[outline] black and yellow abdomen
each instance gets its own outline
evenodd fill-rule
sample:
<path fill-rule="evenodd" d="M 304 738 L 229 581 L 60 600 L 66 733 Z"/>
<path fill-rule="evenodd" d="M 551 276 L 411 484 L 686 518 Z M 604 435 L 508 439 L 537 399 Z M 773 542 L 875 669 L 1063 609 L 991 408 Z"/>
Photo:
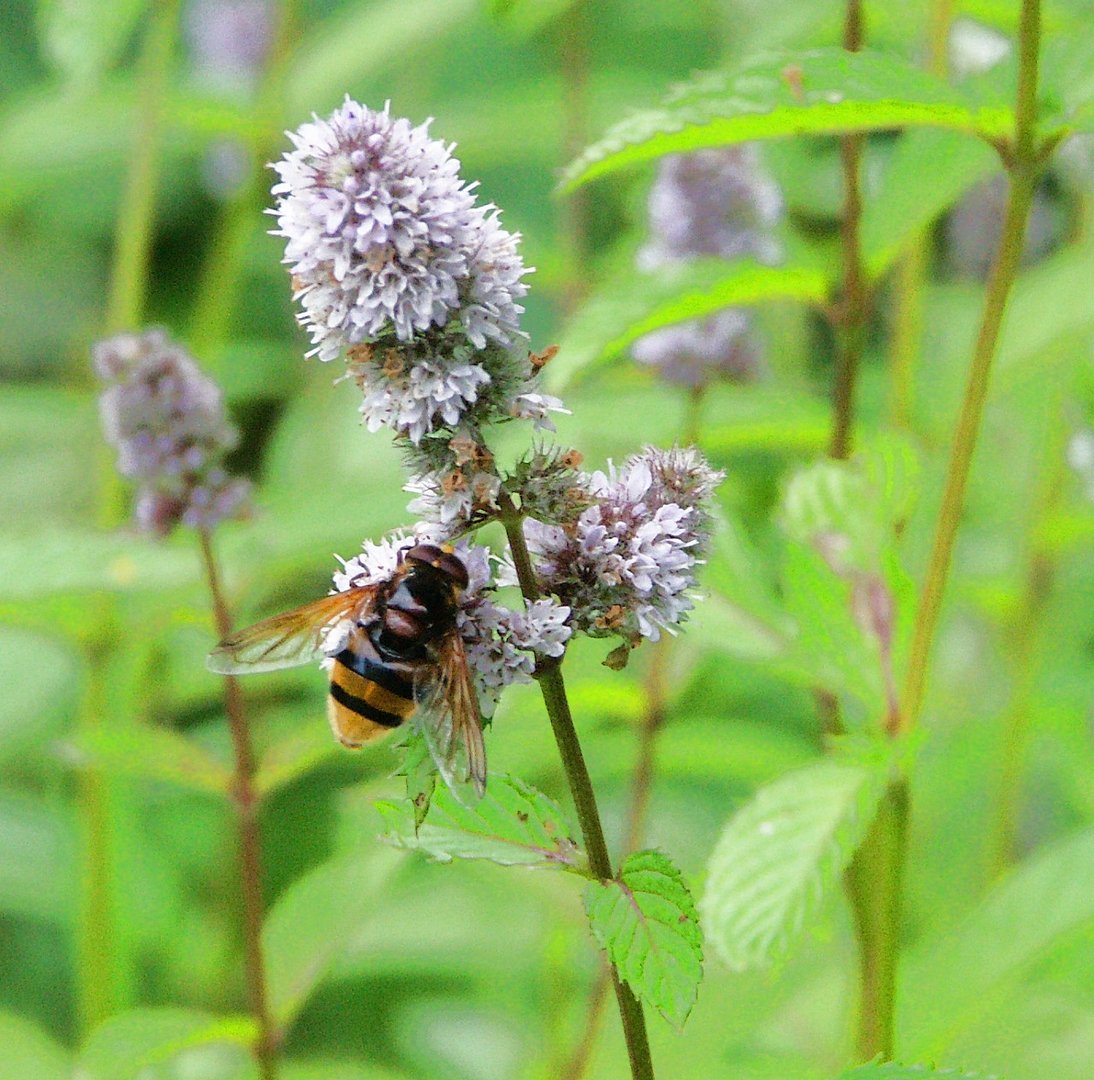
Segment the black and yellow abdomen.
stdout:
<path fill-rule="evenodd" d="M 363 629 L 359 627 L 352 632 L 345 648 L 334 657 L 330 675 L 328 714 L 334 735 L 347 747 L 356 748 L 383 736 L 406 721 L 415 711 L 414 689 L 410 677 L 411 665 L 386 663 L 379 656 Z"/>

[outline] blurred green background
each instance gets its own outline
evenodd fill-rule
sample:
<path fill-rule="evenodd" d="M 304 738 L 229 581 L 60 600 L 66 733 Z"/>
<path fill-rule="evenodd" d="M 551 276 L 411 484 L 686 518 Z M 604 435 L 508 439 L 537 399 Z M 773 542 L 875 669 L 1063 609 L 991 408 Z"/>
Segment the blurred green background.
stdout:
<path fill-rule="evenodd" d="M 0 687 L 0 1050 L 0 1077 L 31 1080 L 17 1053 L 35 1037 L 63 1075 L 81 1046 L 87 1077 L 130 1075 L 95 1062 L 128 1031 L 125 1018 L 86 1038 L 109 1014 L 171 1006 L 158 1020 L 181 1041 L 208 1017 L 245 1013 L 233 823 L 223 791 L 231 754 L 218 680 L 203 668 L 214 635 L 196 548 L 187 534 L 158 545 L 124 532 L 125 500 L 99 433 L 88 346 L 106 329 L 118 223 L 140 114 L 140 51 L 152 19 L 141 0 L 7 0 L 0 8 Z M 389 439 L 360 429 L 352 384 L 331 385 L 336 369 L 304 361 L 278 238 L 268 236 L 269 161 L 288 145 L 280 132 L 351 97 L 433 125 L 523 241 L 532 279 L 526 326 L 537 349 L 567 338 L 571 305 L 631 260 L 642 236 L 650 168 L 599 183 L 582 196 L 589 230 L 575 238 L 556 172 L 583 143 L 675 81 L 766 48 L 837 44 L 843 10 L 837 3 L 609 0 L 482 4 L 476 0 L 301 0 L 267 66 L 217 58 L 216 35 L 241 4 L 185 3 L 168 63 L 144 323 L 166 326 L 222 384 L 243 437 L 232 465 L 256 478 L 258 514 L 217 536 L 239 622 L 321 595 L 338 554 L 407 521 L 400 460 Z M 1094 405 L 1092 247 L 1086 222 L 1094 173 L 1080 146 L 1053 168 L 1044 192 L 1050 242 L 1018 283 L 971 485 L 928 701 L 925 744 L 915 776 L 900 1044 L 907 1054 L 1026 1080 L 1087 1080 L 1094 1069 L 1094 862 L 1064 855 L 1094 819 L 1091 677 L 1094 646 L 1094 467 L 1079 460 Z M 267 905 L 290 901 L 305 924 L 338 928 L 336 947 L 299 937 L 326 976 L 304 1002 L 284 1045 L 289 1079 L 558 1077 L 581 1035 L 596 961 L 572 879 L 481 864 L 437 865 L 383 847 L 372 799 L 399 795 L 389 748 L 349 756 L 329 739 L 320 673 L 302 668 L 245 684 L 260 754 Z M 696 891 L 720 825 L 759 786 L 822 752 L 811 694 L 744 658 L 702 609 L 675 653 L 645 842 L 670 852 Z M 771 973 L 732 974 L 710 960 L 696 1009 L 683 1035 L 650 1017 L 654 1059 L 664 1077 L 818 1078 L 834 1075 L 847 1060 L 854 1005 L 854 948 L 843 900 L 835 900 L 791 961 Z M 785 303 L 760 310 L 769 374 L 759 385 L 716 388 L 704 404 L 700 442 L 728 476 L 720 497 L 741 535 L 773 566 L 779 484 L 826 445 L 831 335 L 817 316 Z M 982 283 L 956 266 L 942 225 L 932 234 L 910 433 L 923 465 L 919 502 L 903 536 L 910 573 L 922 574 L 956 406 L 982 301 Z M 681 434 L 685 396 L 621 358 L 569 384 L 559 439 L 582 450 L 590 467 Z M 620 842 L 644 701 L 645 649 L 624 674 L 602 669 L 603 644 L 580 642 L 567 663 L 574 708 L 613 847 Z M 838 155 L 827 141 L 770 145 L 764 163 L 785 192 L 787 237 L 830 266 L 840 200 Z M 565 803 L 565 786 L 536 689 L 523 686 L 507 695 L 488 739 L 492 768 L 521 776 Z M 1072 871 L 991 900 L 1004 759 L 1019 745 L 1018 857 L 1058 854 Z M 860 395 L 864 434 L 892 428 L 887 352 L 892 313 L 889 286 L 879 294 Z M 921 56 L 929 5 L 866 5 L 870 44 L 914 59 Z M 148 1077 L 247 1077 L 251 1068 L 228 1037 Z M 611 1004 L 587 1075 L 618 1078 L 626 1064 Z M 970 0 L 954 8 L 1005 35 L 1014 30 L 1016 4 Z M 1047 4 L 1049 34 L 1089 32 L 1089 4 Z M 886 182 L 895 136 L 872 139 L 866 168 L 868 198 Z M 92 864 L 109 867 L 109 893 L 89 896 Z M 956 1004 L 941 1019 L 929 1009 L 942 981 Z"/>

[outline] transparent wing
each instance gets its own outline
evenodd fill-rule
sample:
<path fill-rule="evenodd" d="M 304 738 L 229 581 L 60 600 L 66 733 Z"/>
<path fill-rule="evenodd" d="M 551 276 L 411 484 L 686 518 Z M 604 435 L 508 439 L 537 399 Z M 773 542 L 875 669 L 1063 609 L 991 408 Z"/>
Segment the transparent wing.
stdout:
<path fill-rule="evenodd" d="M 486 781 L 486 758 L 478 700 L 468 666 L 462 637 L 454 629 L 436 644 L 436 665 L 423 670 L 415 686 L 418 708 L 415 717 L 440 774 L 454 794 L 463 801 L 461 789 L 470 781 L 478 798 L 484 794 Z"/>
<path fill-rule="evenodd" d="M 207 657 L 207 667 L 212 671 L 224 674 L 256 673 L 300 665 L 320 658 L 323 654 L 323 645 L 330 630 L 344 620 L 363 621 L 374 608 L 381 586 L 373 584 L 358 587 L 325 597 L 288 612 L 271 617 L 226 638 Z"/>

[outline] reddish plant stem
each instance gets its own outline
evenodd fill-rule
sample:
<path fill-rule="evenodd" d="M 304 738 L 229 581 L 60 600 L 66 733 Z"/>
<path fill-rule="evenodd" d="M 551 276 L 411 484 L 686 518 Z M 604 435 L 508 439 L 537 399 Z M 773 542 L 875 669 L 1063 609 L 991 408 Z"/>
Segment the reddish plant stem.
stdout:
<path fill-rule="evenodd" d="M 259 1030 L 253 1051 L 262 1080 L 276 1080 L 276 1057 L 280 1036 L 274 1024 L 267 1000 L 265 970 L 261 939 L 263 913 L 261 844 L 258 823 L 259 797 L 254 785 L 255 757 L 238 679 L 229 675 L 224 677 L 224 697 L 235 759 L 232 798 L 237 817 L 240 879 L 243 904 L 243 928 L 245 971 L 252 1012 Z M 201 527 L 198 533 L 202 558 L 213 605 L 216 628 L 220 639 L 226 638 L 232 631 L 232 622 L 224 597 L 209 531 Z"/>
<path fill-rule="evenodd" d="M 843 278 L 836 330 L 838 339 L 836 375 L 833 386 L 833 422 L 828 455 L 841 461 L 851 454 L 856 388 L 864 345 L 869 308 L 869 295 L 860 239 L 862 208 L 860 178 L 863 138 L 857 134 L 847 134 L 840 138 L 840 155 L 843 178 L 844 200 L 840 231 L 841 235 Z M 846 11 L 843 39 L 844 48 L 851 52 L 860 51 L 863 43 L 863 20 L 860 0 L 849 0 Z"/>

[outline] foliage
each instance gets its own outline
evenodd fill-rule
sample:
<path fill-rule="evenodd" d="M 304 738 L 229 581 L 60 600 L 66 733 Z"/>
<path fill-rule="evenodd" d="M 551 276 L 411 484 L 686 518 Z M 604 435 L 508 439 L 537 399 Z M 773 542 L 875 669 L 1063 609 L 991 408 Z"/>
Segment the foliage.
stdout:
<path fill-rule="evenodd" d="M 737 970 L 765 966 L 784 959 L 832 891 L 870 825 L 886 778 L 885 771 L 851 764 L 821 762 L 786 775 L 760 791 L 730 819 L 711 856 L 706 887 L 700 905 L 708 938 L 724 963 Z"/>
<path fill-rule="evenodd" d="M 0 567 L 0 1080 L 256 1080 L 255 1025 L 245 974 L 236 828 L 241 808 L 259 824 L 264 874 L 262 939 L 270 1011 L 284 1036 L 277 1080 L 470 1080 L 559 1075 L 587 1039 L 589 1080 L 626 1075 L 627 1055 L 609 1007 L 596 1028 L 597 947 L 648 1008 L 657 1075 L 782 1080 L 1087 1080 L 1093 1055 L 1094 748 L 1089 737 L 1094 514 L 1090 144 L 1094 105 L 1088 5 L 1072 0 L 1045 6 L 1036 132 L 1047 163 L 1003 327 L 930 666 L 921 730 L 891 739 L 968 365 L 983 321 L 985 287 L 954 258 L 959 247 L 989 249 L 1001 212 L 985 195 L 1013 136 L 1019 0 L 957 5 L 946 77 L 923 71 L 934 5 L 866 5 L 866 50 L 852 56 L 837 46 L 845 5 L 498 0 L 335 0 L 298 6 L 261 66 L 209 67 L 200 35 L 212 4 L 180 4 L 154 120 L 144 54 L 158 6 L 135 0 L 17 0 L 0 14 L 0 292 Z M 130 496 L 110 473 L 87 361 L 116 283 L 114 253 L 133 205 L 134 146 L 155 147 L 150 249 L 139 322 L 166 326 L 219 382 L 242 439 L 230 469 L 255 481 L 257 513 L 214 536 L 231 615 L 240 626 L 324 595 L 340 556 L 408 520 L 397 448 L 362 431 L 353 384 L 304 354 L 270 221 L 267 163 L 287 148 L 283 133 L 349 95 L 456 140 L 464 176 L 477 178 L 534 265 L 524 324 L 534 350 L 561 343 L 543 376 L 572 412 L 557 418 L 558 440 L 600 470 L 642 448 L 695 440 L 725 476 L 698 599 L 679 638 L 631 651 L 624 670 L 607 670 L 603 642 L 572 643 L 563 664 L 571 708 L 607 829 L 613 876 L 596 882 L 536 686 L 509 688 L 486 734 L 491 778 L 481 802 L 435 787 L 432 759 L 379 743 L 351 756 L 329 737 L 323 672 L 306 666 L 246 684 L 255 749 L 252 805 L 241 799 L 220 682 L 203 667 L 215 633 L 198 550 L 186 535 L 156 545 L 122 528 Z M 777 264 L 704 257 L 653 273 L 635 269 L 651 172 L 666 154 L 754 143 L 784 202 Z M 860 929 L 840 887 L 894 778 L 911 792 L 894 1056 L 852 1050 Z M 746 312 L 763 354 L 753 381 L 688 389 L 663 385 L 627 356 L 640 337 L 730 308 Z M 862 135 L 860 248 L 868 306 L 850 460 L 830 461 L 831 387 L 847 323 L 842 134 Z M 966 74 L 953 65 L 969 26 L 1012 45 L 996 68 Z M 498 460 L 524 452 L 508 423 L 499 427 Z"/>
<path fill-rule="evenodd" d="M 645 851 L 627 856 L 616 880 L 586 886 L 585 903 L 593 933 L 620 975 L 642 999 L 658 1009 L 668 1019 L 681 1027 L 693 1007 L 701 978 L 702 937 L 694 904 L 679 870 L 661 852 Z"/>

